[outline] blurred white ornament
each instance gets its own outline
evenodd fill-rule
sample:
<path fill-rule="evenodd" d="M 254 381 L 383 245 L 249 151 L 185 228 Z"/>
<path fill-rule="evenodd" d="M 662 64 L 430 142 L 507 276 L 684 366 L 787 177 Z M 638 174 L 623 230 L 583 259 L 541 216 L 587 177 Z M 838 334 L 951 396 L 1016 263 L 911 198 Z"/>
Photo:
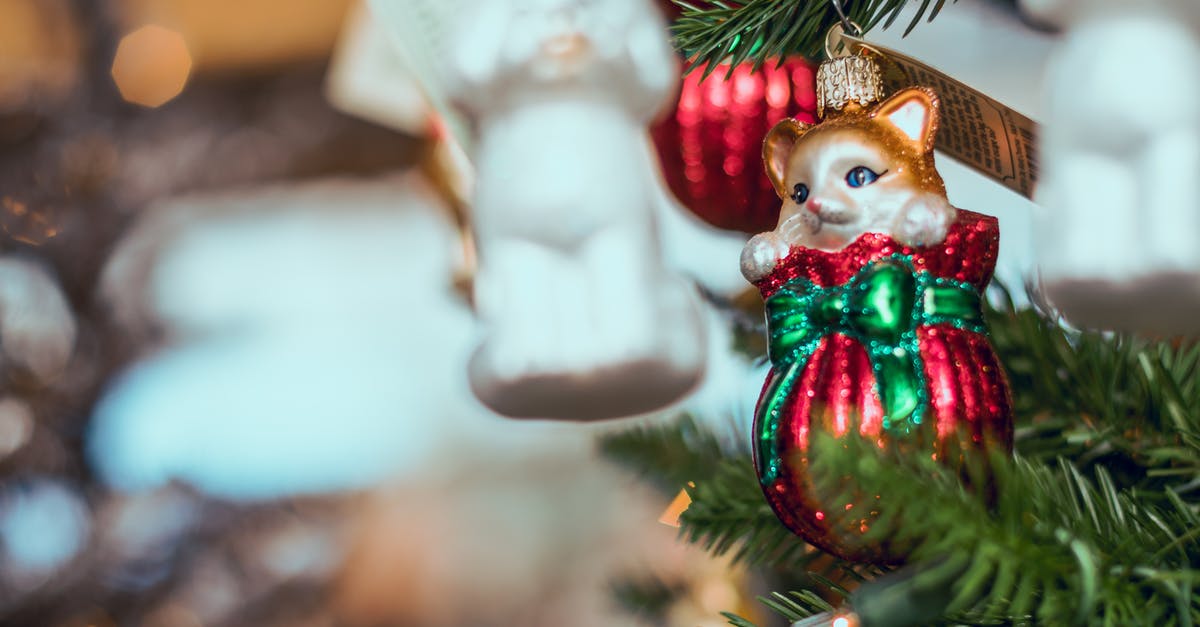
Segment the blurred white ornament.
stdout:
<path fill-rule="evenodd" d="M 448 96 L 476 122 L 477 140 L 473 158 L 477 172 L 472 207 L 480 264 L 475 284 L 475 303 L 486 334 L 468 366 L 473 391 L 487 406 L 507 416 L 585 420 L 624 416 L 658 409 L 680 398 L 700 380 L 706 351 L 693 292 L 666 270 L 661 256 L 655 212 L 662 193 L 649 152 L 645 126 L 672 94 L 679 70 L 663 21 L 648 0 L 484 0 L 463 16 L 447 70 Z"/>
<path fill-rule="evenodd" d="M 127 495 L 116 495 L 106 500 L 97 517 L 98 545 L 102 547 L 101 563 L 107 566 L 106 577 L 113 587 L 134 591 L 143 590 L 160 583 L 170 575 L 173 563 L 187 534 L 200 519 L 201 509 L 198 498 L 186 493 L 179 486 L 169 486 L 157 490 Z"/>
<path fill-rule="evenodd" d="M 149 211 L 116 250 L 104 274 L 103 292 L 128 325 L 151 319 L 165 329 L 171 345 L 143 360 L 111 384 L 96 408 L 89 440 L 90 455 L 102 477 L 119 489 L 140 491 L 180 478 L 212 494 L 236 498 L 259 498 L 365 487 L 398 474 L 421 471 L 431 460 L 446 428 L 440 419 L 469 407 L 466 382 L 456 377 L 467 354 L 472 329 L 469 313 L 450 291 L 450 275 L 456 239 L 442 209 L 418 176 L 387 183 L 328 182 L 177 200 Z"/>
<path fill-rule="evenodd" d="M 3 358 L 25 367 L 44 380 L 53 379 L 66 365 L 72 353 L 76 334 L 76 324 L 66 300 L 54 278 L 40 265 L 21 258 L 0 258 L 0 343 L 3 347 Z"/>
<path fill-rule="evenodd" d="M 34 431 L 34 414 L 28 404 L 18 398 L 8 397 L 0 399 L 0 460 L 14 453 L 30 441 Z"/>
<path fill-rule="evenodd" d="M 456 197 L 467 199 L 473 186 L 473 167 L 462 150 L 471 146 L 468 128 L 460 113 L 448 106 L 445 64 L 461 14 L 469 8 L 474 0 L 373 0 L 370 11 L 356 10 L 349 16 L 327 77 L 327 93 L 332 105 L 343 112 L 411 134 L 438 133 L 438 144 L 432 160 L 441 168 Z M 740 233 L 715 229 L 704 223 L 675 199 L 665 184 L 658 184 L 658 219 L 663 256 L 667 267 L 719 294 L 734 294 L 745 288 L 745 282 L 735 263 L 746 240 Z M 658 168 L 656 156 L 651 162 Z"/>
<path fill-rule="evenodd" d="M 37 479 L 8 486 L 0 497 L 0 543 L 3 549 L 3 576 L 10 582 L 21 587 L 32 587 L 39 584 L 71 561 L 85 545 L 91 526 L 90 514 L 81 497 L 74 491 L 61 483 L 46 479 Z"/>
<path fill-rule="evenodd" d="M 1064 38 L 1052 59 L 1046 82 L 1048 103 L 1043 129 L 1042 171 L 1037 196 L 1044 209 L 1037 234 L 1042 282 L 1049 299 L 1070 321 L 1081 326 L 1169 333 L 1200 332 L 1200 162 L 1200 4 L 1193 0 L 1022 0 L 1022 8 L 1035 19 L 1066 27 Z"/>
<path fill-rule="evenodd" d="M 282 580 L 306 579 L 312 581 L 319 581 L 330 576 L 343 557 L 339 540 L 333 529 L 321 525 L 297 521 L 288 521 L 280 528 L 270 529 L 263 537 L 253 536 L 252 544 L 246 547 L 248 552 L 256 552 L 260 566 L 270 578 Z"/>

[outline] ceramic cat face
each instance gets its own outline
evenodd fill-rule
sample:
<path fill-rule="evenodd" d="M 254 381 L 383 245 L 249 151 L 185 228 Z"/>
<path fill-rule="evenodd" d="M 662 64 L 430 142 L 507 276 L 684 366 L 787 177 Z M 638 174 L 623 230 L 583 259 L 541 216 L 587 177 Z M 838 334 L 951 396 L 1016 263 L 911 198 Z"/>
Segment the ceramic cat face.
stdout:
<path fill-rule="evenodd" d="M 771 129 L 764 143 L 764 160 L 769 177 L 783 202 L 776 234 L 787 244 L 836 251 L 866 232 L 886 233 L 906 245 L 940 244 L 956 212 L 946 199 L 944 185 L 933 164 L 933 142 L 938 123 L 938 101 L 936 95 L 922 88 L 909 88 L 871 108 L 834 113 L 818 125 L 808 125 L 788 118 Z"/>
<path fill-rule="evenodd" d="M 542 79 L 553 80 L 571 76 L 593 63 L 610 61 L 620 53 L 635 22 L 653 14 L 640 0 L 507 0 L 512 12 L 507 30 L 504 55 L 514 60 L 528 62 L 531 70 Z"/>

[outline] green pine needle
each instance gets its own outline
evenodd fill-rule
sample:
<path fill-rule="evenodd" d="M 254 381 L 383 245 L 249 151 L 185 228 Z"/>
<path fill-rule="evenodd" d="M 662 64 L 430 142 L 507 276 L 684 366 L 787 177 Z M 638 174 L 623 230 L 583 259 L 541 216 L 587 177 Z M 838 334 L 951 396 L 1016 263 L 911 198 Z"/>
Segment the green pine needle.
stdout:
<path fill-rule="evenodd" d="M 831 0 L 747 0 L 736 3 L 713 0 L 672 0 L 682 8 L 682 13 L 672 26 L 675 44 L 692 62 L 688 70 L 704 67 L 704 76 L 709 76 L 723 61 L 735 65 L 747 60 L 752 61 L 756 70 L 771 59 L 795 55 L 813 58 L 821 57 L 827 32 L 841 20 Z M 835 0 L 841 2 L 847 17 L 867 32 L 886 19 L 885 27 L 895 20 L 909 0 Z M 928 11 L 928 19 L 932 20 L 943 8 L 946 0 L 936 0 L 929 12 L 931 0 L 921 0 L 921 6 L 906 30 L 905 36 L 918 24 Z"/>
<path fill-rule="evenodd" d="M 1002 305 L 986 310 L 993 342 L 1012 383 L 1017 431 L 1016 459 L 994 458 L 966 469 L 974 484 L 991 483 L 991 500 L 964 488 L 960 476 L 920 454 L 906 455 L 814 438 L 810 457 L 818 489 L 837 498 L 840 491 L 856 489 L 887 496 L 867 537 L 911 547 L 911 564 L 899 573 L 839 562 L 803 544 L 782 526 L 763 498 L 748 454 L 724 451 L 691 420 L 610 440 L 607 451 L 629 464 L 680 484 L 670 467 L 677 462 L 696 485 L 688 490 L 693 502 L 681 518 L 683 537 L 709 550 L 775 572 L 804 573 L 820 558 L 824 571 L 875 580 L 851 594 L 814 572 L 810 588 L 767 597 L 764 602 L 790 621 L 827 610 L 825 598 L 847 598 L 858 608 L 885 608 L 885 599 L 935 598 L 945 624 L 1194 625 L 1200 623 L 1200 497 L 1200 346 L 1194 341 L 1161 341 L 1069 330 L 1037 310 L 1018 310 L 1002 297 Z M 878 626 L 928 624 L 897 611 Z M 732 625 L 750 625 L 744 619 L 727 615 Z"/>
<path fill-rule="evenodd" d="M 715 555 L 724 555 L 731 552 L 733 561 L 757 565 L 775 563 L 804 564 L 820 555 L 780 524 L 763 498 L 749 456 L 726 459 L 717 464 L 713 475 L 687 489 L 692 502 L 680 518 L 682 534 L 691 542 L 699 544 Z"/>
<path fill-rule="evenodd" d="M 1195 341 L 1157 342 L 1124 335 L 1074 331 L 1063 328 L 1046 315 L 1030 309 L 1018 310 L 1008 303 L 986 311 L 993 345 L 1006 369 L 1012 387 L 1017 425 L 1017 447 L 1026 458 L 1046 460 L 1064 456 L 1088 476 L 1096 467 L 1107 466 L 1120 487 L 1135 487 L 1165 495 L 1164 490 L 1177 491 L 1193 502 L 1200 500 L 1200 363 L 1200 343 Z"/>
<path fill-rule="evenodd" d="M 911 561 L 918 574 L 900 582 L 888 593 L 905 597 L 946 592 L 945 620 L 960 624 L 1020 623 L 1029 617 L 1041 624 L 1078 624 L 1159 625 L 1191 625 L 1200 620 L 1200 602 L 1190 593 L 1200 581 L 1200 540 L 1196 533 L 1196 511 L 1184 503 L 1162 509 L 1133 491 L 1117 491 L 1104 469 L 1097 469 L 1097 480 L 1090 480 L 1064 460 L 1050 464 L 998 456 L 986 462 L 996 488 L 996 507 L 990 511 L 985 496 L 963 489 L 958 474 L 921 455 L 882 454 L 861 442 L 820 437 L 813 440 L 810 458 L 817 489 L 836 502 L 853 499 L 857 490 L 884 495 L 880 516 L 865 537 L 867 541 L 887 540 L 895 545 L 911 546 Z M 735 550 L 739 560 L 801 570 L 810 565 L 814 551 L 764 552 L 764 537 L 788 533 L 758 497 L 758 505 L 744 493 L 759 494 L 757 485 L 746 485 L 750 460 L 727 460 L 709 481 L 713 488 L 693 490 L 693 504 L 682 518 L 685 536 L 717 554 Z M 762 598 L 766 606 L 791 622 L 832 608 L 810 589 Z M 902 614 L 881 626 L 918 624 Z M 856 468 L 854 485 L 848 485 L 844 479 L 847 468 Z M 871 604 L 882 592 L 872 597 L 854 599 L 856 604 Z"/>
<path fill-rule="evenodd" d="M 686 589 L 682 583 L 668 582 L 654 576 L 640 578 L 620 580 L 612 583 L 612 596 L 620 606 L 630 613 L 658 623 L 663 622 L 671 605 L 676 602 Z"/>
<path fill-rule="evenodd" d="M 734 627 L 759 627 L 752 622 L 737 615 L 727 612 L 721 612 L 721 615 L 726 619 L 728 623 Z"/>
<path fill-rule="evenodd" d="M 735 454 L 726 451 L 720 440 L 708 429 L 701 427 L 692 416 L 684 415 L 666 424 L 645 424 L 624 431 L 602 435 L 598 442 L 599 451 L 605 457 L 642 476 L 666 494 L 673 495 L 689 483 L 707 478 L 715 472 L 717 462 Z"/>
<path fill-rule="evenodd" d="M 912 564 L 944 564 L 944 559 L 963 560 L 963 565 L 945 568 L 945 577 L 930 576 L 935 585 L 946 585 L 953 596 L 946 609 L 947 618 L 969 623 L 989 619 L 1019 620 L 1030 614 L 1041 624 L 1099 624 L 1118 618 L 1116 625 L 1189 625 L 1200 619 L 1200 601 L 1190 595 L 1191 587 L 1200 580 L 1200 541 L 1194 535 L 1195 508 L 1180 502 L 1164 507 L 1136 490 L 1117 490 L 1104 468 L 1096 468 L 1096 479 L 1087 478 L 1063 459 L 1052 464 L 993 456 L 986 469 L 995 487 L 996 507 L 988 509 L 987 496 L 964 489 L 956 473 L 921 455 L 881 454 L 865 443 L 821 437 L 814 439 L 810 456 L 817 489 L 836 500 L 853 498 L 854 489 L 885 496 L 878 506 L 882 513 L 865 537 L 911 547 Z M 847 485 L 843 478 L 847 467 L 856 467 L 854 486 Z"/>

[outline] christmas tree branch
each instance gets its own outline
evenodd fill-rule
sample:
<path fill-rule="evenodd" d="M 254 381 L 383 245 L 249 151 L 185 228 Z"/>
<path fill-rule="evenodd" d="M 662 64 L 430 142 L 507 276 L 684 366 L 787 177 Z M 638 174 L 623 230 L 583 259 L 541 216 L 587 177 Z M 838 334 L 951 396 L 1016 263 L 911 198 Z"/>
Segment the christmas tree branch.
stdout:
<path fill-rule="evenodd" d="M 610 584 L 613 599 L 630 613 L 658 624 L 663 623 L 669 608 L 683 593 L 685 587 L 679 583 L 665 581 L 652 575 L 615 581 Z"/>
<path fill-rule="evenodd" d="M 605 457 L 633 471 L 665 493 L 673 495 L 689 483 L 704 480 L 713 475 L 720 460 L 732 457 L 744 457 L 744 453 L 728 451 L 710 429 L 701 427 L 692 416 L 683 415 L 668 423 L 645 424 L 619 432 L 602 435 L 598 442 L 599 452 Z"/>
<path fill-rule="evenodd" d="M 1064 456 L 1089 476 L 1097 467 L 1107 467 L 1120 487 L 1132 487 L 1159 492 L 1168 489 L 1192 502 L 1200 501 L 1200 345 L 1195 340 L 1167 342 L 1141 339 L 1126 335 L 1068 330 L 1042 311 L 1013 308 L 1011 299 L 1002 298 L 1002 305 L 985 310 L 991 331 L 991 339 L 1011 381 L 1017 427 L 1017 447 L 1026 458 L 1048 460 Z"/>
<path fill-rule="evenodd" d="M 1024 624 L 1033 619 L 1050 624 L 1193 624 L 1200 620 L 1200 604 L 1193 592 L 1200 579 L 1200 485 L 1200 349 L 1195 341 L 1155 341 L 1116 334 L 1081 332 L 1061 327 L 1054 318 L 1037 309 L 1018 309 L 1002 297 L 1000 306 L 986 309 L 994 344 L 1012 382 L 1017 428 L 1018 461 L 992 460 L 973 485 L 995 484 L 992 501 L 963 488 L 959 475 L 920 455 L 879 458 L 874 451 L 850 455 L 845 447 L 818 451 L 819 463 L 831 477 L 856 476 L 855 482 L 906 506 L 883 511 L 870 532 L 913 545 L 912 566 L 899 573 L 867 572 L 881 577 L 856 591 L 850 603 L 864 612 L 881 611 L 889 619 L 876 625 L 928 624 L 930 620 L 908 621 L 887 599 L 924 598 L 946 620 L 977 624 Z M 748 455 L 726 455 L 712 464 L 712 448 L 700 448 L 689 458 L 692 505 L 681 518 L 684 537 L 718 553 L 734 552 L 734 558 L 779 572 L 800 572 L 812 567 L 821 554 L 805 547 L 779 523 L 763 499 Z M 812 588 L 763 599 L 789 621 L 829 610 L 823 598 L 837 598 L 845 592 L 815 576 Z M 704 438 L 672 436 L 668 427 L 656 436 L 659 448 L 633 443 L 624 452 L 626 462 Z M 833 560 L 829 568 L 862 575 L 853 566 Z M 732 624 L 750 624 L 730 615 Z M 708 476 L 698 469 L 707 460 Z"/>
<path fill-rule="evenodd" d="M 958 473 L 922 455 L 881 451 L 860 440 L 818 436 L 811 445 L 810 458 L 817 488 L 832 502 L 851 502 L 862 493 L 882 495 L 878 516 L 861 540 L 911 547 L 910 567 L 862 588 L 848 598 L 866 625 L 885 627 L 929 624 L 937 616 L 952 624 L 1018 624 L 1032 620 L 1039 624 L 1191 625 L 1200 620 L 1200 598 L 1191 593 L 1200 580 L 1200 542 L 1196 530 L 1200 517 L 1181 500 L 1163 508 L 1139 492 L 1118 490 L 1101 467 L 1092 481 L 1063 460 L 1052 464 L 996 456 L 968 470 L 977 486 L 988 476 L 995 491 L 965 489 Z M 810 590 L 766 597 L 763 603 L 791 622 L 828 609 L 828 604 Z M 687 519 L 690 538 L 734 535 L 725 525 L 705 517 Z M 706 498 L 725 498 L 720 492 L 697 490 L 693 507 L 708 506 Z M 756 528 L 767 520 L 748 520 L 741 528 Z M 851 467 L 856 478 L 851 486 L 844 478 Z M 843 597 L 846 591 L 831 587 L 825 591 Z M 724 468 L 715 481 L 736 471 Z M 804 568 L 805 558 L 793 566 Z"/>
<path fill-rule="evenodd" d="M 784 565 L 797 570 L 823 554 L 808 546 L 779 522 L 762 496 L 750 457 L 722 460 L 712 476 L 689 487 L 688 492 L 692 502 L 680 518 L 682 535 L 690 542 L 699 544 L 715 555 L 723 555 L 732 551 L 733 562 L 743 562 L 753 565 Z"/>
<path fill-rule="evenodd" d="M 1157 497 L 1134 490 L 1118 490 L 1105 470 L 1097 467 L 1094 480 L 1086 477 L 1064 460 L 1051 464 L 994 456 L 984 465 L 970 468 L 974 485 L 984 485 L 988 477 L 994 489 L 995 507 L 988 507 L 993 491 L 964 489 L 959 473 L 922 455 L 881 452 L 861 441 L 817 437 L 810 456 L 818 488 L 847 500 L 859 491 L 883 495 L 879 516 L 863 539 L 913 546 L 910 559 L 919 572 L 947 575 L 926 577 L 934 583 L 948 582 L 951 597 L 946 607 L 947 618 L 972 624 L 993 619 L 1022 620 L 1029 616 L 1043 624 L 1192 624 L 1200 619 L 1200 599 L 1191 594 L 1192 585 L 1200 583 L 1200 542 L 1193 531 L 1200 521 L 1194 509 L 1176 498 L 1161 506 Z M 844 482 L 846 468 L 856 469 L 853 489 Z M 856 608 L 867 600 L 856 598 Z"/>
<path fill-rule="evenodd" d="M 839 2 L 848 19 L 867 32 L 880 23 L 890 26 L 907 4 L 907 0 L 748 0 L 736 3 L 717 0 L 673 0 L 683 11 L 672 27 L 676 45 L 691 61 L 690 70 L 703 66 L 705 77 L 726 61 L 735 65 L 750 58 L 758 68 L 770 59 L 794 55 L 815 58 L 821 56 L 827 31 L 841 21 L 835 2 Z M 905 31 L 906 36 L 926 15 L 930 21 L 940 12 L 947 0 L 921 0 L 920 7 Z"/>

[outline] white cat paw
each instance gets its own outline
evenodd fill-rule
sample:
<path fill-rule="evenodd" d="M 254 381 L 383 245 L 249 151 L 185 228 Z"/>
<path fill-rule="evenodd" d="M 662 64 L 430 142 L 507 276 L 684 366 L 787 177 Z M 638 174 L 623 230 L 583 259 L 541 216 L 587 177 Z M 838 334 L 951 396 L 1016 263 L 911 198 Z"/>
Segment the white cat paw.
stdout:
<path fill-rule="evenodd" d="M 769 231 L 755 235 L 747 243 L 741 252 L 740 265 L 743 276 L 749 281 L 754 282 L 767 275 L 774 270 L 780 260 L 788 255 L 790 248 L 786 241 L 776 233 Z"/>
<path fill-rule="evenodd" d="M 927 246 L 939 244 L 944 240 L 956 214 L 955 208 L 943 197 L 933 194 L 926 194 L 913 197 L 900 212 L 897 223 L 893 229 L 893 237 L 902 244 L 909 246 Z"/>
<path fill-rule="evenodd" d="M 807 210 L 795 211 L 780 223 L 775 232 L 787 246 L 811 246 L 813 237 L 822 230 L 822 220 L 815 214 Z"/>

